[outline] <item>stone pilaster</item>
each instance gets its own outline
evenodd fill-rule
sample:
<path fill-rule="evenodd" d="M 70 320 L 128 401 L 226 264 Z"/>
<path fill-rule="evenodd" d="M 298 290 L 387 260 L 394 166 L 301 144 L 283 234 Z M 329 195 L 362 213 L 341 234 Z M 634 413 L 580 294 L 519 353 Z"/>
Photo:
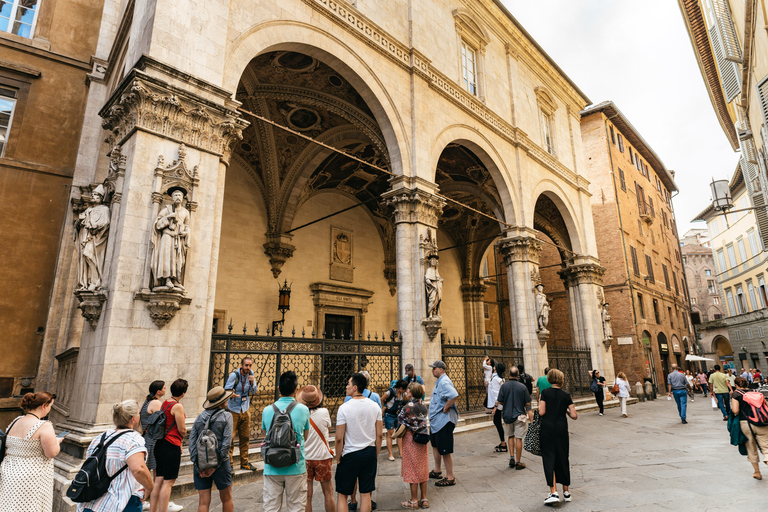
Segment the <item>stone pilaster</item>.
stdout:
<path fill-rule="evenodd" d="M 424 261 L 426 255 L 422 253 L 420 242 L 429 238 L 436 238 L 437 222 L 445 204 L 444 200 L 435 195 L 436 185 L 420 178 L 400 176 L 391 179 L 392 189 L 382 196 L 392 211 L 395 226 L 398 318 L 398 328 L 403 338 L 403 362 L 413 362 L 416 373 L 422 375 L 430 390 L 432 385 L 432 378 L 427 366 L 431 362 L 441 357 L 439 334 L 433 325 L 423 325 L 427 307 L 425 294 Z M 427 327 L 432 331 L 428 334 Z"/>
<path fill-rule="evenodd" d="M 536 332 L 537 324 L 537 315 L 534 291 L 535 287 L 534 279 L 538 274 L 539 258 L 543 247 L 541 241 L 535 238 L 531 232 L 524 231 L 509 233 L 507 237 L 498 242 L 499 248 L 507 268 L 513 340 L 523 346 L 523 357 L 527 372 L 531 374 L 541 374 L 544 368 L 548 366 L 548 358 L 546 345 L 540 343 Z"/>
<path fill-rule="evenodd" d="M 485 324 L 484 301 L 485 293 L 488 287 L 480 280 L 475 280 L 464 278 L 460 288 L 462 295 L 464 309 L 465 325 L 465 337 L 475 342 L 482 343 L 485 336 Z"/>

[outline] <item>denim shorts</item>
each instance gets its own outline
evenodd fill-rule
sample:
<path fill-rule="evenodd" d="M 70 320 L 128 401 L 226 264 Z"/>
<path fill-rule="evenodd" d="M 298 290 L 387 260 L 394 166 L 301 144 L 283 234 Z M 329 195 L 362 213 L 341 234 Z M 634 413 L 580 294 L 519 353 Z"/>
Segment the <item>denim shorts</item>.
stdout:
<path fill-rule="evenodd" d="M 205 478 L 200 476 L 197 470 L 193 471 L 194 488 L 197 490 L 210 490 L 215 482 L 217 490 L 222 490 L 232 485 L 232 472 L 230 462 L 228 458 L 225 458 L 224 462 L 217 468 L 211 476 Z"/>
<path fill-rule="evenodd" d="M 398 422 L 397 421 L 397 416 L 395 415 L 388 414 L 384 414 L 384 427 L 388 430 L 386 431 L 394 430 L 397 426 Z"/>

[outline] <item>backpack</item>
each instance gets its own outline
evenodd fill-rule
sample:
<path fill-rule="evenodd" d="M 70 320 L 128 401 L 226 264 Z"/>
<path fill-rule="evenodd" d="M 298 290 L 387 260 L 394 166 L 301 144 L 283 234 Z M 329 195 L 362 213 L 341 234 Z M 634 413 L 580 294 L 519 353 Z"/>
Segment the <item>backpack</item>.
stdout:
<path fill-rule="evenodd" d="M 262 455 L 265 463 L 277 468 L 287 467 L 297 463 L 300 459 L 301 455 L 301 448 L 298 442 L 297 434 L 293 427 L 292 419 L 290 415 L 291 411 L 297 406 L 298 402 L 293 401 L 286 409 L 282 411 L 273 403 L 274 415 L 270 427 L 262 444 Z"/>
<path fill-rule="evenodd" d="M 130 431 L 126 430 L 113 436 L 105 443 L 107 433 L 102 434 L 100 442 L 91 455 L 87 457 L 81 468 L 76 475 L 66 493 L 67 497 L 75 503 L 85 503 L 93 501 L 101 497 L 107 492 L 112 481 L 115 478 L 127 468 L 127 463 L 112 476 L 108 475 L 106 468 L 107 449 L 113 442 Z"/>
<path fill-rule="evenodd" d="M 15 418 L 10 424 L 5 432 L 0 429 L 0 464 L 3 460 L 5 455 L 7 434 L 11 429 L 13 425 L 19 418 Z"/>
<path fill-rule="evenodd" d="M 171 426 L 166 429 L 167 419 L 166 411 L 171 409 L 176 404 L 172 404 L 169 408 L 162 408 L 150 415 L 147 421 L 147 426 L 144 433 L 145 438 L 156 441 L 158 441 L 166 436 L 174 426 L 175 422 L 171 424 Z"/>
<path fill-rule="evenodd" d="M 214 418 L 221 410 L 215 412 L 206 420 L 205 425 L 196 441 L 197 455 L 197 468 L 199 472 L 208 469 L 218 467 L 220 463 L 218 455 L 219 441 L 214 432 L 209 429 L 209 425 L 214 422 Z"/>
<path fill-rule="evenodd" d="M 751 407 L 751 414 L 748 415 L 748 422 L 757 426 L 768 426 L 768 404 L 766 404 L 764 395 L 760 392 L 751 391 L 753 392 L 747 392 L 743 394 L 743 401 Z"/>

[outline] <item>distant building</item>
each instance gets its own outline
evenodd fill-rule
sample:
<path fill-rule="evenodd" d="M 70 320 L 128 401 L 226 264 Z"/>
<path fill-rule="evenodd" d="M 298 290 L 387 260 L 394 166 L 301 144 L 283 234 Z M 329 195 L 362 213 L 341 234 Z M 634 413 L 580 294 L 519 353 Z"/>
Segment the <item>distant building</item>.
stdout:
<path fill-rule="evenodd" d="M 670 193 L 678 191 L 671 172 L 616 106 L 610 101 L 589 107 L 582 112 L 581 130 L 587 164 L 586 177 L 591 181 L 592 211 L 599 253 L 605 266 L 604 291 L 612 320 L 614 368 L 625 372 L 632 383 L 649 377 L 661 388 L 672 364 L 685 365 L 685 355 L 691 352 L 690 310 Z"/>
<path fill-rule="evenodd" d="M 680 243 L 681 247 L 685 245 L 701 245 L 707 247 L 711 247 L 708 229 L 689 229 L 680 239 Z"/>

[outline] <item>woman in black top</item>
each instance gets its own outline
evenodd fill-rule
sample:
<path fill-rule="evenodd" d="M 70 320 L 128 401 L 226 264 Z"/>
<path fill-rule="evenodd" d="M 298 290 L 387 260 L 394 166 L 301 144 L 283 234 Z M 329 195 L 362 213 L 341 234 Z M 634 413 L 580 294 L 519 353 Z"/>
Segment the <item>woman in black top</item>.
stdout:
<path fill-rule="evenodd" d="M 556 369 L 551 369 L 547 375 L 547 380 L 553 386 L 541 392 L 538 404 L 538 411 L 541 418 L 541 430 L 540 441 L 543 466 L 547 484 L 550 488 L 550 493 L 545 500 L 545 505 L 560 502 L 556 487 L 556 478 L 562 484 L 564 501 L 571 502 L 571 496 L 569 490 L 570 480 L 568 424 L 566 415 L 575 420 L 578 416 L 570 395 L 561 389 L 564 382 L 564 376 L 562 372 Z"/>
<path fill-rule="evenodd" d="M 592 383 L 589 388 L 593 391 L 597 403 L 599 408 L 599 415 L 602 416 L 604 412 L 603 399 L 604 401 L 604 394 L 605 378 L 601 376 L 599 371 L 595 369 L 592 373 Z"/>

